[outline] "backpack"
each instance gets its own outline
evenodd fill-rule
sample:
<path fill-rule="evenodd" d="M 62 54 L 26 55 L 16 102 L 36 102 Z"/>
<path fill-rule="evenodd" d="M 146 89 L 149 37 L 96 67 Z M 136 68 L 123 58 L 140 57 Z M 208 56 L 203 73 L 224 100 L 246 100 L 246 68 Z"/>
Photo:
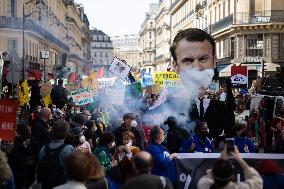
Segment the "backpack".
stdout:
<path fill-rule="evenodd" d="M 45 153 L 44 157 L 40 160 L 39 161 L 37 167 L 37 182 L 42 184 L 42 188 L 45 189 L 49 189 L 59 185 L 64 184 L 66 180 L 65 177 L 63 169 L 60 165 L 59 160 L 59 155 L 66 145 L 65 143 L 61 145 L 55 149 L 51 149 L 48 144 L 46 145 L 45 146 Z"/>

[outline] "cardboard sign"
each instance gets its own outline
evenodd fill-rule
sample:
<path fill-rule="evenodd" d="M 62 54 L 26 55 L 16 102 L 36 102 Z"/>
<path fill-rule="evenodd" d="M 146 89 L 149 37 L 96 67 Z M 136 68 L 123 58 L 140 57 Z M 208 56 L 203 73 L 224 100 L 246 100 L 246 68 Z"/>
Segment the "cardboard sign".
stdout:
<path fill-rule="evenodd" d="M 94 101 L 93 96 L 94 98 L 94 91 L 88 88 L 84 88 L 80 89 L 76 91 L 71 92 L 70 96 L 68 97 L 73 99 L 73 103 L 76 105 L 83 105 L 91 103 L 95 102 Z"/>
<path fill-rule="evenodd" d="M 16 131 L 16 123 L 17 109 L 18 105 L 17 100 L 13 100 L 3 99 L 5 100 L 0 100 L 0 138 L 3 140 L 9 141 L 13 141 L 15 137 Z"/>
<path fill-rule="evenodd" d="M 112 62 L 109 68 L 109 71 L 113 73 L 114 75 L 118 77 L 122 80 L 125 80 L 127 77 L 131 69 L 126 63 L 115 57 Z"/>
<path fill-rule="evenodd" d="M 175 81 L 179 80 L 179 75 L 177 73 L 173 72 L 166 72 L 156 71 L 158 72 L 154 72 L 154 76 L 153 81 L 154 79 L 154 84 L 159 84 L 160 87 L 163 87 L 164 86 L 164 82 L 165 80 L 170 81 Z"/>
<path fill-rule="evenodd" d="M 48 82 L 41 85 L 41 93 L 42 97 L 48 96 L 51 92 L 52 90 L 52 85 Z"/>
<path fill-rule="evenodd" d="M 101 89 L 110 88 L 114 86 L 116 79 L 116 77 L 113 77 L 109 78 L 97 78 L 99 89 Z"/>
<path fill-rule="evenodd" d="M 65 87 L 69 94 L 70 93 L 72 92 L 80 89 L 80 85 L 76 83 L 69 83 L 65 85 Z"/>
<path fill-rule="evenodd" d="M 98 90 L 98 84 L 96 76 L 96 73 L 95 72 L 91 74 L 81 82 L 82 87 L 84 88 L 88 88 L 93 90 L 96 91 Z"/>
<path fill-rule="evenodd" d="M 231 80 L 233 87 L 238 88 L 246 88 L 248 84 L 248 73 L 247 66 L 232 66 L 231 69 Z"/>

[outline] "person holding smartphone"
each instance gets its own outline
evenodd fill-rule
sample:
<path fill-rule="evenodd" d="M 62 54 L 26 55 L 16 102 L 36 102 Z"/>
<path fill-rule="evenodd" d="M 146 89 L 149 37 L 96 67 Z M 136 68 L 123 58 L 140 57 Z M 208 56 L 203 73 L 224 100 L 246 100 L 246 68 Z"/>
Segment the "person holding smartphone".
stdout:
<path fill-rule="evenodd" d="M 245 180 L 241 182 L 233 182 L 234 174 L 234 169 L 229 160 L 228 162 L 227 144 L 225 144 L 225 147 L 221 155 L 220 159 L 217 160 L 214 165 L 212 169 L 207 170 L 207 175 L 203 176 L 199 181 L 197 187 L 199 189 L 215 189 L 219 188 L 226 189 L 262 189 L 263 187 L 263 181 L 261 177 L 257 171 L 253 168 L 248 165 L 242 158 L 239 153 L 237 147 L 234 147 L 234 152 L 233 150 L 230 154 L 238 163 L 241 167 L 244 173 L 244 176 Z"/>

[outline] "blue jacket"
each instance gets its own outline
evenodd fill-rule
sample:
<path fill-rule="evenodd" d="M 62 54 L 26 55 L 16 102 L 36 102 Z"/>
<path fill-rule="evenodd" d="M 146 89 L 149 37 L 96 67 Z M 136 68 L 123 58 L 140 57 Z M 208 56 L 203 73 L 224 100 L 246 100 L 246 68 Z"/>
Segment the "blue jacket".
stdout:
<path fill-rule="evenodd" d="M 240 153 L 254 153 L 255 151 L 255 149 L 252 141 L 247 137 L 241 137 L 237 136 L 234 138 L 234 142 L 236 146 L 237 146 Z"/>
<path fill-rule="evenodd" d="M 212 153 L 213 151 L 213 147 L 212 143 L 208 137 L 206 137 L 204 144 L 200 142 L 200 137 L 197 135 L 195 135 L 188 138 L 188 139 L 182 142 L 180 152 L 183 153 L 188 153 L 190 148 L 193 143 L 195 144 L 195 147 L 194 152 Z"/>
<path fill-rule="evenodd" d="M 160 176 L 164 176 L 169 178 L 173 183 L 177 182 L 177 177 L 176 166 L 175 161 L 174 161 L 169 158 L 170 154 L 168 150 L 162 145 L 158 144 L 154 142 L 151 142 L 148 148 L 148 152 L 152 155 L 153 159 L 153 165 L 152 174 Z"/>

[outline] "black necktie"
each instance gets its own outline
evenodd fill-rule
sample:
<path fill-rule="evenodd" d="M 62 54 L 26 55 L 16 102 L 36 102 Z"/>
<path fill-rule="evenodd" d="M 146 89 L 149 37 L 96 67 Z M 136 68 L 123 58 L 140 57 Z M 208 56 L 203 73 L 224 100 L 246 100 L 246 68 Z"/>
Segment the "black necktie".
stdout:
<path fill-rule="evenodd" d="M 199 98 L 200 102 L 200 118 L 199 116 L 200 120 L 203 120 L 204 116 L 204 109 L 203 102 L 203 98 Z"/>

